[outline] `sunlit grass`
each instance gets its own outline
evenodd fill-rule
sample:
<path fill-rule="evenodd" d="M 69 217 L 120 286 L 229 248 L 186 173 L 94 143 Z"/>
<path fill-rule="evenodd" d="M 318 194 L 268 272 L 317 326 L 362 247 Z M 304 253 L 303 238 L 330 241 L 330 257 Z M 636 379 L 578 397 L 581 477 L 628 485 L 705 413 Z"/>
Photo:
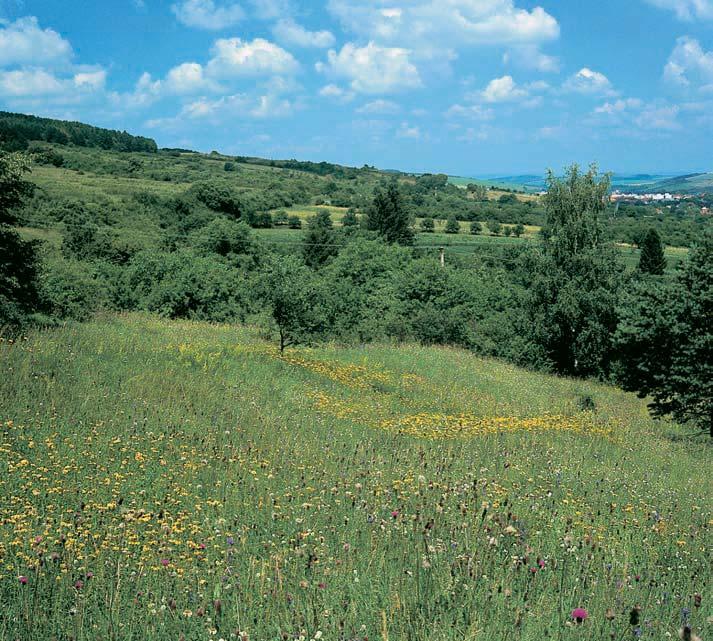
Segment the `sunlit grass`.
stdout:
<path fill-rule="evenodd" d="M 292 350 L 283 357 L 254 330 L 131 316 L 31 334 L 27 340 L 0 346 L 0 640 L 73 640 L 326 639 L 456 640 L 627 639 L 676 637 L 684 616 L 701 636 L 710 630 L 711 448 L 666 437 L 683 434 L 676 426 L 651 421 L 641 400 L 607 386 L 533 374 L 456 349 L 383 346 Z M 573 607 L 586 607 L 590 616 L 581 626 L 569 618 Z M 641 624 L 630 625 L 630 610 L 639 607 Z"/>

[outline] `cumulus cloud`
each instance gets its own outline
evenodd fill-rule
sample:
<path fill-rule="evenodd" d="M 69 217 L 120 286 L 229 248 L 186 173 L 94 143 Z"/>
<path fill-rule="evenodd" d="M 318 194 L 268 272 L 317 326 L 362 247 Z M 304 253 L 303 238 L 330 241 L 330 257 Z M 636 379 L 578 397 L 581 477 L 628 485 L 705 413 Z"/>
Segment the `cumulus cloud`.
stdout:
<path fill-rule="evenodd" d="M 149 128 L 164 129 L 179 129 L 198 121 L 210 122 L 215 124 L 238 117 L 243 117 L 255 119 L 276 118 L 286 116 L 293 112 L 293 104 L 286 98 L 273 94 L 252 95 L 243 93 L 239 93 L 214 99 L 201 98 L 184 105 L 177 116 L 149 120 L 146 124 Z"/>
<path fill-rule="evenodd" d="M 530 11 L 516 7 L 513 0 L 416 0 L 391 6 L 380 0 L 328 0 L 328 9 L 342 24 L 345 29 L 364 37 L 390 44 L 415 47 L 422 45 L 450 48 L 462 45 L 539 43 L 557 38 L 559 34 L 559 26 L 555 18 L 538 6 Z"/>
<path fill-rule="evenodd" d="M 291 54 L 275 44 L 261 38 L 257 38 L 250 42 L 243 41 L 239 38 L 217 40 L 212 50 L 213 56 L 207 66 L 207 72 L 210 77 L 217 78 L 224 78 L 249 76 L 291 74 L 297 71 L 299 65 Z"/>
<path fill-rule="evenodd" d="M 354 99 L 355 95 L 353 91 L 346 90 L 338 85 L 332 84 L 328 84 L 320 89 L 319 94 L 320 96 L 344 103 L 349 102 Z"/>
<path fill-rule="evenodd" d="M 87 71 L 76 73 L 73 78 L 74 85 L 79 88 L 84 88 L 92 90 L 98 90 L 103 89 L 106 83 L 107 74 L 105 70 L 95 70 L 93 71 Z"/>
<path fill-rule="evenodd" d="M 421 138 L 421 132 L 419 126 L 411 126 L 406 122 L 402 122 L 399 128 L 396 133 L 397 138 L 417 140 Z"/>
<path fill-rule="evenodd" d="M 564 91 L 575 93 L 595 95 L 607 95 L 611 96 L 616 94 L 609 79 L 602 73 L 584 67 L 567 79 L 563 86 Z"/>
<path fill-rule="evenodd" d="M 518 86 L 511 76 L 507 75 L 500 78 L 493 79 L 480 94 L 484 101 L 489 103 L 510 102 L 521 100 L 528 96 L 528 91 L 523 88 Z"/>
<path fill-rule="evenodd" d="M 0 94 L 13 97 L 41 96 L 45 95 L 61 93 L 64 89 L 63 83 L 52 74 L 42 70 L 18 70 L 0 72 Z"/>
<path fill-rule="evenodd" d="M 643 105 L 642 101 L 640 99 L 632 98 L 621 99 L 611 102 L 607 102 L 595 108 L 594 112 L 597 114 L 604 114 L 611 115 L 620 114 L 632 110 L 640 109 Z"/>
<path fill-rule="evenodd" d="M 253 6 L 254 15 L 258 18 L 264 20 L 273 20 L 287 15 L 291 13 L 289 0 L 249 0 Z"/>
<path fill-rule="evenodd" d="M 689 21 L 696 19 L 713 19 L 713 0 L 645 0 L 651 5 L 664 9 L 669 9 L 674 11 L 679 19 Z"/>
<path fill-rule="evenodd" d="M 452 118 L 460 118 L 481 121 L 490 120 L 494 118 L 494 111 L 490 108 L 485 108 L 479 104 L 462 106 L 464 105 L 456 104 L 449 108 L 446 114 L 447 117 Z"/>
<path fill-rule="evenodd" d="M 71 44 L 54 30 L 41 28 L 36 17 L 25 17 L 4 25 L 0 21 L 0 66 L 21 65 L 57 65 L 66 64 L 71 58 L 73 54 Z"/>
<path fill-rule="evenodd" d="M 309 31 L 291 19 L 281 19 L 273 28 L 273 33 L 276 39 L 283 43 L 300 47 L 309 48 L 328 48 L 334 46 L 336 40 L 334 36 L 331 32 L 325 30 L 319 31 Z"/>
<path fill-rule="evenodd" d="M 400 109 L 399 105 L 392 101 L 382 99 L 378 99 L 367 103 L 357 109 L 356 108 L 357 113 L 364 114 L 372 114 L 391 115 L 399 113 Z"/>
<path fill-rule="evenodd" d="M 560 71 L 560 62 L 558 58 L 553 56 L 547 55 L 542 52 L 535 46 L 528 45 L 524 45 L 512 49 L 503 56 L 503 62 L 506 64 L 512 63 L 521 68 L 546 73 L 556 73 Z"/>
<path fill-rule="evenodd" d="M 365 47 L 359 47 L 352 43 L 345 44 L 339 52 L 332 50 L 328 51 L 327 63 L 317 63 L 317 70 L 350 80 L 351 89 L 357 92 L 367 94 L 391 93 L 421 87 L 422 83 L 418 69 L 410 60 L 411 51 L 401 48 L 385 47 L 369 42 Z"/>
<path fill-rule="evenodd" d="M 207 91 L 211 92 L 219 90 L 220 86 L 212 80 L 206 77 L 202 65 L 193 62 L 189 62 L 177 66 L 169 71 L 163 84 L 165 88 L 169 93 L 176 94 L 193 94 Z"/>
<path fill-rule="evenodd" d="M 685 36 L 678 39 L 675 47 L 664 69 L 664 79 L 671 84 L 681 86 L 698 86 L 706 90 L 713 88 L 713 51 L 705 52 L 697 39 Z"/>
<path fill-rule="evenodd" d="M 683 125 L 677 120 L 681 109 L 676 105 L 668 106 L 649 106 L 644 108 L 640 114 L 636 117 L 635 122 L 639 128 L 649 131 L 673 131 L 681 129 Z"/>
<path fill-rule="evenodd" d="M 220 30 L 234 25 L 244 18 L 244 11 L 239 5 L 232 3 L 221 6 L 217 5 L 213 0 L 184 0 L 172 6 L 172 10 L 179 22 L 190 27 L 208 30 Z"/>
<path fill-rule="evenodd" d="M 623 98 L 612 101 L 608 101 L 595 108 L 590 117 L 585 121 L 588 126 L 595 127 L 607 127 L 616 129 L 621 135 L 639 138 L 648 138 L 668 135 L 672 132 L 683 128 L 679 118 L 684 110 L 681 106 L 669 104 L 661 101 L 656 101 L 647 103 L 637 98 Z"/>
<path fill-rule="evenodd" d="M 23 70 L 0 71 L 0 96 L 11 99 L 24 99 L 41 98 L 45 101 L 56 103 L 75 103 L 86 97 L 103 91 L 106 79 L 106 72 L 102 70 L 79 72 L 69 76 L 59 76 L 52 72 L 40 69 L 21 69 Z"/>

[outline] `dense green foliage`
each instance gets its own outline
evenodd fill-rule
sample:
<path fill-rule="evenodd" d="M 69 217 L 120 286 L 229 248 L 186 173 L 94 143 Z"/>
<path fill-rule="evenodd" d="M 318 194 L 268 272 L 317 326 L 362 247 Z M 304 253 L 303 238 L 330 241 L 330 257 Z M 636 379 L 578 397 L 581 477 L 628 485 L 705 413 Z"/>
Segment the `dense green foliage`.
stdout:
<path fill-rule="evenodd" d="M 15 151 L 27 149 L 30 142 L 41 141 L 63 145 L 70 144 L 81 147 L 89 147 L 126 152 L 157 152 L 156 142 L 148 138 L 133 136 L 127 133 L 99 128 L 76 122 L 69 122 L 5 112 L 0 112 L 0 149 Z"/>
<path fill-rule="evenodd" d="M 408 213 L 404 205 L 397 183 L 393 182 L 383 191 L 378 191 L 371 206 L 367 213 L 366 228 L 376 232 L 388 242 L 393 243 L 397 242 L 406 245 L 412 244 L 414 235 Z"/>
<path fill-rule="evenodd" d="M 621 354 L 619 378 L 626 389 L 639 392 L 642 397 L 652 396 L 651 407 L 656 415 L 671 415 L 678 421 L 695 423 L 713 436 L 713 330 L 711 323 L 713 316 L 713 234 L 708 233 L 694 249 L 686 265 L 673 282 L 648 278 L 636 281 L 620 309 L 621 321 L 617 334 L 617 340 Z"/>
<path fill-rule="evenodd" d="M 35 243 L 22 240 L 18 234 L 12 227 L 17 221 L 16 211 L 24 199 L 32 193 L 33 186 L 23 178 L 29 167 L 28 160 L 20 154 L 0 154 L 0 327 L 7 325 L 17 326 L 22 324 L 30 314 L 39 310 L 41 306 L 37 290 L 37 253 Z"/>
<path fill-rule="evenodd" d="M 598 181 L 595 167 L 583 174 L 573 165 L 562 180 L 550 173 L 546 201 L 547 223 L 543 231 L 542 253 L 535 259 L 535 276 L 529 289 L 530 299 L 527 305 L 534 345 L 541 351 L 543 361 L 560 374 L 605 376 L 608 372 L 612 353 L 612 337 L 617 324 L 616 307 L 621 280 L 621 271 L 614 250 L 602 242 L 600 216 L 609 187 L 608 176 Z"/>
<path fill-rule="evenodd" d="M 641 245 L 641 254 L 638 267 L 641 272 L 660 276 L 664 274 L 666 267 L 666 260 L 663 247 L 660 236 L 656 230 L 652 228 L 647 233 Z"/>

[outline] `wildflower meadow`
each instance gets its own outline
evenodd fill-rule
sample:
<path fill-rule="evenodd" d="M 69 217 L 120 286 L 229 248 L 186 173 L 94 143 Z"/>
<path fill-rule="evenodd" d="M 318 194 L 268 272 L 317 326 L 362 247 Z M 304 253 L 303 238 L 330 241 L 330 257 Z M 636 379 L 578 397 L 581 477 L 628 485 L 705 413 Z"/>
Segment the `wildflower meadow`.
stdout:
<path fill-rule="evenodd" d="M 604 385 L 531 373 L 457 349 L 398 346 L 277 350 L 254 329 L 128 315 L 58 329 L 36 330 L 20 340 L 0 342 L 0 641 L 311 641 L 429 641 L 713 639 L 711 446 L 672 423 L 652 421 L 643 400 Z"/>

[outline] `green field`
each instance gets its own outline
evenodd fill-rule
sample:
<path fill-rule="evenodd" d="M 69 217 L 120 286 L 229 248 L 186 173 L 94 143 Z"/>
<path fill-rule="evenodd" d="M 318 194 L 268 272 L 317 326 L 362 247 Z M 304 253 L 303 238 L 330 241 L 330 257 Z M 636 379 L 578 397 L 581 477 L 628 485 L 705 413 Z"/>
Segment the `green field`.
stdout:
<path fill-rule="evenodd" d="M 535 374 L 454 349 L 411 346 L 326 347 L 280 353 L 253 329 L 125 316 L 30 333 L 24 340 L 0 343 L 0 640 L 157 641 L 320 639 L 415 641 L 593 640 L 644 638 L 677 638 L 683 615 L 703 639 L 711 635 L 712 450 L 674 425 L 650 420 L 643 401 L 608 386 Z M 574 607 L 586 608 L 590 617 L 580 625 L 569 616 Z"/>

